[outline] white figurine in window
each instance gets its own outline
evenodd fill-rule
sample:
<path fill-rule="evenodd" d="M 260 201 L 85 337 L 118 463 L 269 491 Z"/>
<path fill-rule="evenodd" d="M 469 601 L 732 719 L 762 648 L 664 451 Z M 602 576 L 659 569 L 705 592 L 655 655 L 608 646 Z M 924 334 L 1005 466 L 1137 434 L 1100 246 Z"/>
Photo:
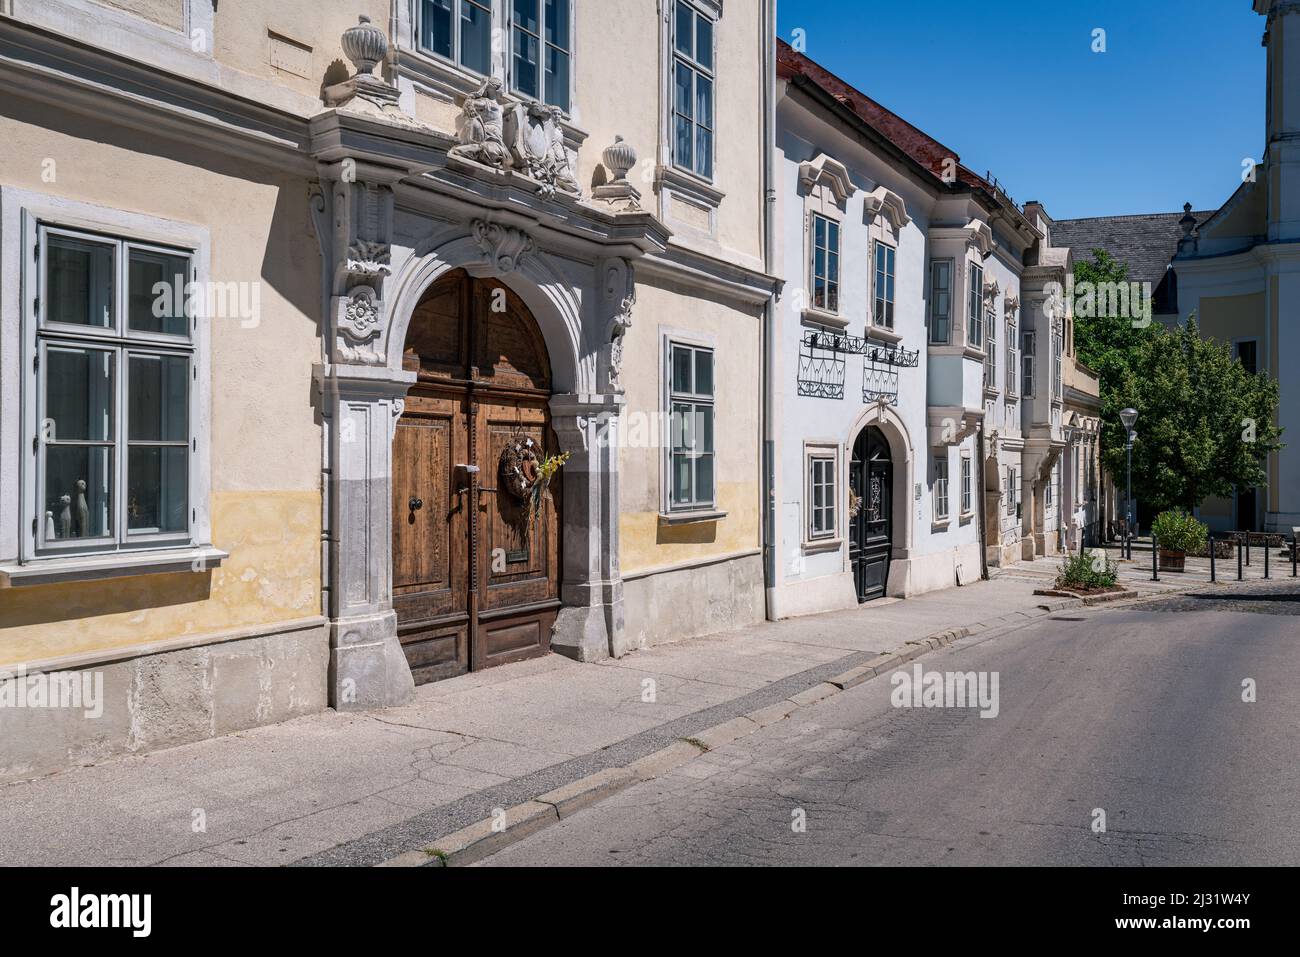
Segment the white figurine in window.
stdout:
<path fill-rule="evenodd" d="M 61 533 L 60 538 L 72 538 L 71 495 L 64 494 L 60 498 L 60 502 L 62 506 L 60 513 L 60 525 Z"/>
<path fill-rule="evenodd" d="M 89 524 L 89 511 L 85 493 L 87 486 L 85 479 L 76 481 L 77 493 L 77 506 L 78 532 L 80 537 L 89 537 L 90 533 Z"/>

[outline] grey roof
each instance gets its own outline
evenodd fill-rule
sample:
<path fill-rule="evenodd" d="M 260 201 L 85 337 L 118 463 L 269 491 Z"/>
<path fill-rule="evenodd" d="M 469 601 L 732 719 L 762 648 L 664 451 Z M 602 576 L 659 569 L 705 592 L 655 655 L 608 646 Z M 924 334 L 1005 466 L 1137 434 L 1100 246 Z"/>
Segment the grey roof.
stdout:
<path fill-rule="evenodd" d="M 1103 248 L 1117 260 L 1129 264 L 1128 280 L 1151 283 L 1153 288 L 1159 285 L 1183 235 L 1179 222 L 1185 213 L 1180 212 L 1100 217 L 1055 221 L 1051 228 L 1051 245 L 1071 248 L 1075 262 L 1092 260 L 1092 249 Z M 1199 227 L 1218 210 L 1192 212 Z"/>

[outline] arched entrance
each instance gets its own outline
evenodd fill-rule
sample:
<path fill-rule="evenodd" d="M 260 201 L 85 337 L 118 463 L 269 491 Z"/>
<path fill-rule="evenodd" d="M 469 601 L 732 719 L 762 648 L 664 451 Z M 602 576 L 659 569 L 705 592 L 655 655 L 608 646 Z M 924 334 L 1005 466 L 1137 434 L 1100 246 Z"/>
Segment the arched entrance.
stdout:
<path fill-rule="evenodd" d="M 856 509 L 851 504 L 849 527 L 849 554 L 858 600 L 864 602 L 885 595 L 889 579 L 889 569 L 893 548 L 893 465 L 889 443 L 880 428 L 868 425 L 859 432 L 853 447 L 849 471 L 849 485 Z"/>
<path fill-rule="evenodd" d="M 532 479 L 539 462 L 559 451 L 550 423 L 551 371 L 545 343 L 527 306 L 504 283 L 453 270 L 427 289 L 412 315 L 404 343 L 403 370 L 416 375 L 395 428 L 392 451 L 392 584 L 399 639 L 416 684 L 547 653 L 560 601 L 560 474 L 556 475 L 533 515 L 526 482 L 511 483 L 511 464 Z"/>

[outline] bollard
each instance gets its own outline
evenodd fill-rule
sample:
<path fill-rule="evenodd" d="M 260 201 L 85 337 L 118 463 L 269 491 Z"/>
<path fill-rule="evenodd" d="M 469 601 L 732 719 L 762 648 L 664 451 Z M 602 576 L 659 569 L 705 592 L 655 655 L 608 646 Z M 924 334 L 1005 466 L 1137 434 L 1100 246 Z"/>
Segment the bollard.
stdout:
<path fill-rule="evenodd" d="M 1270 578 L 1270 552 L 1267 544 L 1267 540 L 1266 538 L 1264 550 L 1265 557 L 1264 562 L 1264 577 L 1266 580 Z"/>
<path fill-rule="evenodd" d="M 1251 544 L 1250 533 L 1246 532 L 1244 536 L 1245 538 L 1245 564 L 1248 568 L 1251 563 L 1251 557 L 1250 548 Z"/>
<path fill-rule="evenodd" d="M 1159 582 L 1158 569 L 1158 544 L 1154 532 L 1151 539 L 1152 543 L 1152 582 Z"/>
<path fill-rule="evenodd" d="M 1292 561 L 1293 567 L 1293 577 L 1297 577 L 1297 552 L 1300 551 L 1300 536 L 1293 535 Z"/>
<path fill-rule="evenodd" d="M 1237 550 L 1237 557 L 1238 571 L 1237 580 L 1239 581 L 1243 580 L 1242 553 L 1242 544 L 1239 537 L 1236 538 Z"/>
<path fill-rule="evenodd" d="M 1210 556 L 1211 574 L 1211 583 L 1217 582 L 1216 569 L 1215 543 L 1214 532 L 1208 534 L 1208 540 Z"/>

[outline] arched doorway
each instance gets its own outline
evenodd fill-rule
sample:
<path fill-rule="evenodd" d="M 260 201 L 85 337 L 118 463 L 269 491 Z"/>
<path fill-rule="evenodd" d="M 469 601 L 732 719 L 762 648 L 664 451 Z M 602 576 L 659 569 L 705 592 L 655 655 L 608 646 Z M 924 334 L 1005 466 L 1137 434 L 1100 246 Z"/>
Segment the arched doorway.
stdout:
<path fill-rule="evenodd" d="M 867 426 L 860 431 L 854 443 L 849 472 L 849 485 L 853 501 L 850 508 L 849 539 L 850 560 L 859 603 L 885 596 L 889 578 L 889 568 L 893 547 L 893 465 L 889 443 L 881 430 L 874 426 Z"/>
<path fill-rule="evenodd" d="M 398 620 L 398 636 L 416 684 L 547 653 L 560 599 L 560 474 L 556 475 L 533 516 L 526 482 L 512 483 L 502 464 L 518 466 L 531 479 L 539 462 L 559 451 L 550 424 L 551 372 L 545 343 L 527 306 L 502 282 L 475 278 L 457 269 L 441 278 L 422 295 L 408 326 L 403 357 L 403 370 L 417 374 L 395 429 L 392 452 L 393 604 Z"/>

